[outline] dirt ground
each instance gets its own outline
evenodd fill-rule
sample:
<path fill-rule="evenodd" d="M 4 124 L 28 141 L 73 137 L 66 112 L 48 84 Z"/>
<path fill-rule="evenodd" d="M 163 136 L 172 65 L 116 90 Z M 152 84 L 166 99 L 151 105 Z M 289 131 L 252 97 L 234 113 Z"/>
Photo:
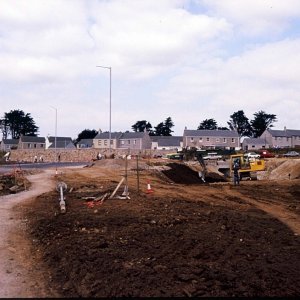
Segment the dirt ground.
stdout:
<path fill-rule="evenodd" d="M 205 183 L 200 180 L 196 168 L 179 162 L 153 161 L 141 161 L 137 169 L 137 161 L 131 161 L 119 160 L 107 159 L 95 162 L 93 166 L 80 169 L 62 169 L 54 179 L 56 185 L 60 182 L 67 183 L 67 189 L 64 193 L 67 210 L 63 215 L 60 211 L 59 200 L 61 194 L 55 189 L 42 194 L 33 200 L 20 203 L 15 208 L 23 220 L 22 233 L 30 244 L 31 259 L 26 256 L 27 262 L 34 263 L 43 274 L 42 278 L 31 273 L 33 280 L 41 280 L 45 283 L 44 292 L 48 297 L 163 297 L 244 296 L 298 296 L 300 292 L 300 160 L 268 160 L 268 171 L 262 173 L 258 181 L 242 181 L 240 186 L 234 186 L 216 172 L 209 172 Z M 127 177 L 129 199 L 99 199 L 106 194 L 112 194 L 123 176 Z M 115 195 L 120 197 L 125 190 L 124 181 Z M 22 242 L 22 238 L 14 235 L 14 242 Z"/>

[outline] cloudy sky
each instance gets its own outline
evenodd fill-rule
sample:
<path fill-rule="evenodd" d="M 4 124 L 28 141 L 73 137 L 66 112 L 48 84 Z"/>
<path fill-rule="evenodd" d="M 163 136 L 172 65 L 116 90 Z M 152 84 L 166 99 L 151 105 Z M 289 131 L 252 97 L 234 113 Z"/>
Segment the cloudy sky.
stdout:
<path fill-rule="evenodd" d="M 251 121 L 254 113 L 261 110 L 276 115 L 279 121 L 274 124 L 275 129 L 300 129 L 300 0 L 93 0 L 0 0 L 0 117 L 11 110 L 19 109 L 31 114 L 39 129 L 39 136 L 55 135 L 55 114 L 57 110 L 57 135 L 76 138 L 83 129 L 109 130 L 110 96 L 109 69 L 98 68 L 97 65 L 112 67 L 111 131 L 132 131 L 131 126 L 139 120 L 147 120 L 153 127 L 170 116 L 175 124 L 173 135 L 182 135 L 184 128 L 196 129 L 202 120 L 214 118 L 220 126 L 225 126 L 233 113 L 241 109 Z"/>

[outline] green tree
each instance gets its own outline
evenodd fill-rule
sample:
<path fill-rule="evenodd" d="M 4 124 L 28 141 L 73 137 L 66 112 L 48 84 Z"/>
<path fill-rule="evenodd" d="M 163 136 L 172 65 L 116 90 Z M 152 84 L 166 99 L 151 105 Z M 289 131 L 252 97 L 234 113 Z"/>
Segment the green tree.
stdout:
<path fill-rule="evenodd" d="M 12 110 L 8 113 L 4 113 L 4 118 L 0 120 L 0 124 L 2 133 L 3 134 L 3 138 L 8 138 L 9 135 L 13 139 L 18 139 L 22 133 L 23 136 L 24 135 L 37 136 L 37 133 L 39 128 L 36 126 L 34 121 L 29 112 L 25 114 L 22 110 Z"/>
<path fill-rule="evenodd" d="M 174 124 L 171 118 L 172 117 L 169 117 L 165 120 L 164 125 L 164 135 L 167 136 L 171 136 L 171 133 L 174 131 L 170 129 L 175 126 L 174 125 Z"/>
<path fill-rule="evenodd" d="M 263 111 L 259 111 L 254 114 L 254 119 L 250 122 L 252 127 L 253 137 L 258 138 L 256 137 L 260 137 L 265 130 L 269 128 L 273 127 L 273 123 L 277 121 L 277 119 L 276 115 L 272 114 L 268 114 Z"/>
<path fill-rule="evenodd" d="M 84 129 L 80 134 L 79 132 L 77 139 L 75 141 L 76 145 L 80 140 L 85 139 L 92 139 L 96 136 L 98 132 L 94 129 L 92 130 L 88 129 Z"/>
<path fill-rule="evenodd" d="M 164 124 L 165 123 L 161 122 L 156 126 L 154 128 L 154 135 L 157 136 L 164 136 Z"/>
<path fill-rule="evenodd" d="M 145 120 L 140 120 L 142 121 L 138 121 L 130 128 L 132 128 L 134 132 L 144 132 L 145 129 L 151 133 L 152 131 L 152 127 L 151 123 L 150 123 Z"/>
<path fill-rule="evenodd" d="M 171 136 L 171 132 L 174 132 L 170 129 L 174 126 L 174 124 L 172 120 L 171 117 L 168 117 L 164 122 L 160 122 L 155 128 L 154 126 L 154 135 L 159 136 Z"/>
<path fill-rule="evenodd" d="M 248 137 L 252 136 L 252 131 L 251 126 L 249 122 L 249 120 L 245 115 L 243 110 L 238 110 L 240 111 L 235 112 L 229 117 L 232 119 L 227 122 L 228 125 L 231 130 L 236 130 L 241 138 L 243 136 L 248 136 Z"/>
<path fill-rule="evenodd" d="M 198 130 L 204 130 L 202 129 L 211 130 L 216 130 L 217 128 L 217 123 L 214 119 L 210 118 L 212 119 L 206 119 L 201 122 L 197 129 Z"/>

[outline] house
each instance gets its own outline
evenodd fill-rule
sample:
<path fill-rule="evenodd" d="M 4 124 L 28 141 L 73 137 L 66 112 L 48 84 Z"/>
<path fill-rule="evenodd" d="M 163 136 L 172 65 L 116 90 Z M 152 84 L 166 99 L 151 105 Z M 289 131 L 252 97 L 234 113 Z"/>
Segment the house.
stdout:
<path fill-rule="evenodd" d="M 236 149 L 240 147 L 240 144 L 238 132 L 234 130 L 189 130 L 185 128 L 183 135 L 183 147 L 187 148 L 208 149 L 217 149 L 215 148 L 224 149 Z"/>
<path fill-rule="evenodd" d="M 45 149 L 46 143 L 45 138 L 43 137 L 31 136 L 27 136 L 21 135 L 18 142 L 18 149 L 39 149 L 37 150 Z"/>
<path fill-rule="evenodd" d="M 123 132 L 111 132 L 110 137 L 109 136 L 109 132 L 99 132 L 93 140 L 93 144 L 94 148 L 101 149 L 105 149 L 109 148 L 109 137 L 111 141 L 111 149 L 127 149 L 138 150 L 151 149 L 151 140 L 148 131 L 142 132 L 128 132 L 121 133 Z"/>
<path fill-rule="evenodd" d="M 93 146 L 93 139 L 83 139 L 79 140 L 77 144 L 77 148 L 81 148 L 79 149 L 86 148 L 92 148 Z"/>
<path fill-rule="evenodd" d="M 266 148 L 270 148 L 269 144 L 267 143 L 265 139 L 261 138 L 244 138 L 243 142 L 242 143 L 242 149 L 246 151 L 263 149 Z"/>
<path fill-rule="evenodd" d="M 260 137 L 261 138 L 265 140 L 267 144 L 269 144 L 271 148 L 299 148 L 300 146 L 300 130 L 288 129 L 287 130 L 285 126 L 284 130 L 280 130 L 266 129 Z"/>
<path fill-rule="evenodd" d="M 152 142 L 151 149 L 156 150 L 181 150 L 183 145 L 183 137 L 181 136 L 150 136 Z"/>
<path fill-rule="evenodd" d="M 3 139 L 0 145 L 0 150 L 3 151 L 8 151 L 12 149 L 17 149 L 19 141 L 19 139 Z"/>
<path fill-rule="evenodd" d="M 76 147 L 73 142 L 71 138 L 72 137 L 58 137 L 48 136 L 50 137 L 46 137 L 46 149 L 53 149 L 57 148 L 62 149 L 75 149 Z"/>
<path fill-rule="evenodd" d="M 102 132 L 100 130 L 93 140 L 93 147 L 99 149 L 108 149 L 109 147 L 109 140 L 110 138 L 111 149 L 116 149 L 118 144 L 118 141 L 120 137 L 122 134 L 122 132 L 111 132 L 110 136 L 109 137 L 109 132 Z"/>
<path fill-rule="evenodd" d="M 127 149 L 138 150 L 151 149 L 151 139 L 148 131 L 140 132 L 129 132 L 127 131 L 120 136 L 118 140 L 118 148 L 121 149 Z"/>

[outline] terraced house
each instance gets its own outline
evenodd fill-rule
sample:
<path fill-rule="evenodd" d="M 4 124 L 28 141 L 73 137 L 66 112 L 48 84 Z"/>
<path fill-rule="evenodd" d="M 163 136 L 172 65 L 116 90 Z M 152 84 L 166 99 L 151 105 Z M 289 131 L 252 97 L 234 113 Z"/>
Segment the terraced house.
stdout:
<path fill-rule="evenodd" d="M 235 149 L 240 146 L 239 136 L 237 131 L 231 130 L 193 130 L 185 129 L 183 135 L 183 147 L 189 148 L 206 149 Z"/>
<path fill-rule="evenodd" d="M 288 129 L 284 128 L 284 130 L 277 130 L 269 129 L 265 130 L 263 134 L 259 137 L 262 139 L 272 148 L 300 148 L 300 130 Z"/>
<path fill-rule="evenodd" d="M 110 139 L 111 149 L 129 149 L 136 150 L 151 149 L 151 141 L 148 131 L 142 132 L 130 132 L 112 132 Z M 109 148 L 109 132 L 99 132 L 93 140 L 93 147 L 100 149 L 105 149 Z"/>

